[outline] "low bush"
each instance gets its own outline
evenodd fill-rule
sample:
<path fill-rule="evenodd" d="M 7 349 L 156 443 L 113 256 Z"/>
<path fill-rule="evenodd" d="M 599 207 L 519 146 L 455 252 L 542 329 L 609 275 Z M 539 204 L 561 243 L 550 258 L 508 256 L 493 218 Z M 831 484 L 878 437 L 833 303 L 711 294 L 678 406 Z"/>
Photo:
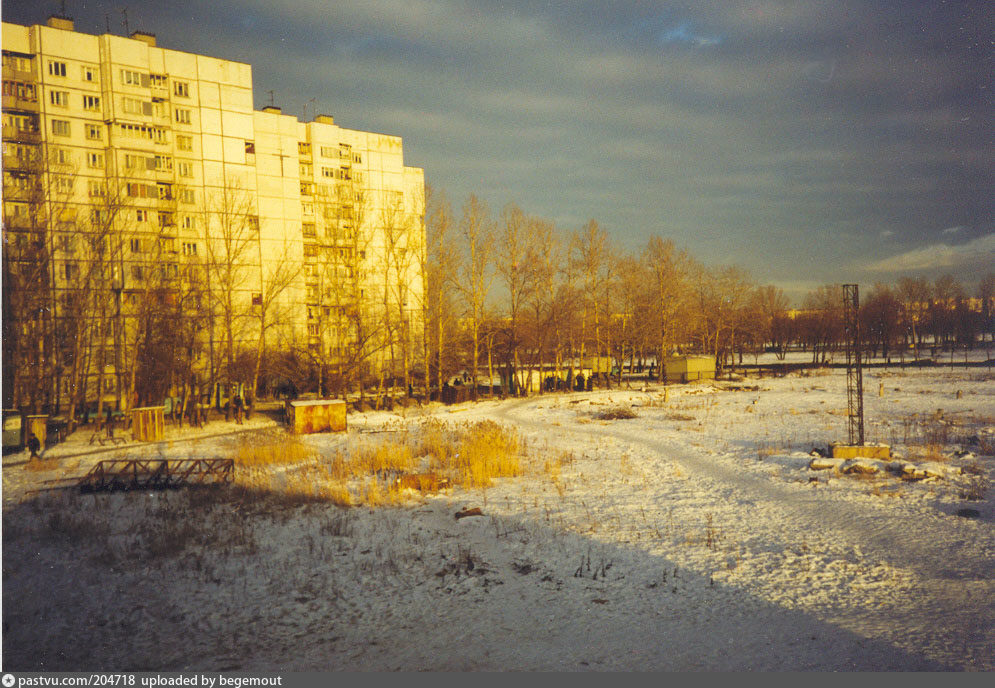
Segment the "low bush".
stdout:
<path fill-rule="evenodd" d="M 595 414 L 595 418 L 599 420 L 616 420 L 633 419 L 638 416 L 631 407 L 616 405 Z"/>

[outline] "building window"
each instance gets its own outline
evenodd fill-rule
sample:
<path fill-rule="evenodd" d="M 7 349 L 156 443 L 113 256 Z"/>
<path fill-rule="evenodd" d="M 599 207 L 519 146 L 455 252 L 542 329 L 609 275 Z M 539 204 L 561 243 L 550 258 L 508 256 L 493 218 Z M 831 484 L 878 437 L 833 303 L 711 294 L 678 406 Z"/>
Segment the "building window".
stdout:
<path fill-rule="evenodd" d="M 253 306 L 262 306 L 263 299 L 261 293 L 253 293 L 251 298 L 251 302 Z"/>
<path fill-rule="evenodd" d="M 103 153 L 89 152 L 87 154 L 87 161 L 88 167 L 98 169 L 104 168 L 104 157 Z"/>
<path fill-rule="evenodd" d="M 152 116 L 152 103 L 135 98 L 125 97 L 122 99 L 123 109 L 126 114 L 130 114 L 148 116 Z"/>
<path fill-rule="evenodd" d="M 254 141 L 246 140 L 244 143 L 246 155 L 255 155 L 255 150 Z"/>
<path fill-rule="evenodd" d="M 60 175 L 56 175 L 55 178 L 55 188 L 57 193 L 62 194 L 72 194 L 74 184 L 72 177 Z"/>
<path fill-rule="evenodd" d="M 58 136 L 70 136 L 70 122 L 63 120 L 56 120 L 52 119 L 52 134 Z"/>
<path fill-rule="evenodd" d="M 180 161 L 178 164 L 178 172 L 179 176 L 184 177 L 193 177 L 193 164 L 189 162 L 184 161 Z"/>
<path fill-rule="evenodd" d="M 89 195 L 92 197 L 104 197 L 106 194 L 106 188 L 103 182 L 90 180 L 89 185 Z"/>
<path fill-rule="evenodd" d="M 182 249 L 183 255 L 190 256 L 197 256 L 197 244 L 193 242 L 184 242 L 182 245 Z"/>
<path fill-rule="evenodd" d="M 301 163 L 299 167 L 300 177 L 310 179 L 313 175 L 313 166 L 309 163 Z"/>
<path fill-rule="evenodd" d="M 136 221 L 141 222 L 147 222 L 149 218 L 149 211 L 144 209 L 137 209 L 136 212 Z"/>
<path fill-rule="evenodd" d="M 132 266 L 131 270 L 132 278 L 140 282 L 143 278 L 143 271 L 142 266 Z"/>
<path fill-rule="evenodd" d="M 173 160 L 171 156 L 161 155 L 156 155 L 154 159 L 155 161 L 155 169 L 159 171 L 173 171 Z"/>
<path fill-rule="evenodd" d="M 3 95 L 17 98 L 21 100 L 36 101 L 36 92 L 34 84 L 16 81 L 3 81 Z"/>
<path fill-rule="evenodd" d="M 100 106 L 100 98 L 96 96 L 88 95 L 83 95 L 83 105 L 84 109 L 91 110 L 99 110 Z"/>
<path fill-rule="evenodd" d="M 148 87 L 149 85 L 149 75 L 130 70 L 122 69 L 121 72 L 121 79 L 123 84 L 130 85 Z"/>
<path fill-rule="evenodd" d="M 302 223 L 302 235 L 305 237 L 316 237 L 316 227 L 314 223 Z"/>
<path fill-rule="evenodd" d="M 196 229 L 196 224 L 194 216 L 183 216 L 183 228 L 187 230 L 192 230 Z"/>
<path fill-rule="evenodd" d="M 329 158 L 338 158 L 338 148 L 331 146 L 321 146 L 320 149 L 320 153 L 322 157 Z"/>
<path fill-rule="evenodd" d="M 175 108 L 174 110 L 175 122 L 183 124 L 191 124 L 191 110 L 187 109 Z"/>
<path fill-rule="evenodd" d="M 182 97 L 189 97 L 189 83 L 181 81 L 174 81 L 174 95 Z"/>
<path fill-rule="evenodd" d="M 90 140 L 102 140 L 102 126 L 94 124 L 86 124 L 86 138 Z"/>
<path fill-rule="evenodd" d="M 176 253 L 176 242 L 175 238 L 171 237 L 164 237 L 159 240 L 159 244 L 161 252 L 168 253 Z"/>
<path fill-rule="evenodd" d="M 63 108 L 68 106 L 69 94 L 67 91 L 54 91 L 50 91 L 50 101 L 52 105 Z"/>
<path fill-rule="evenodd" d="M 158 215 L 159 225 L 164 228 L 167 227 L 175 226 L 175 220 L 172 212 L 159 212 Z"/>
<path fill-rule="evenodd" d="M 49 74 L 53 76 L 65 77 L 67 72 L 66 63 L 58 61 L 49 61 L 48 66 Z"/>
<path fill-rule="evenodd" d="M 73 262 L 69 262 L 67 261 L 64 265 L 64 276 L 66 280 L 72 280 L 76 278 L 79 274 L 78 270 L 78 266 Z"/>
<path fill-rule="evenodd" d="M 177 148 L 182 151 L 193 151 L 193 145 L 192 147 L 193 140 L 192 136 L 187 135 L 177 134 L 176 138 Z"/>
<path fill-rule="evenodd" d="M 82 66 L 82 80 L 88 82 L 94 82 L 98 81 L 99 77 L 99 73 L 97 69 L 93 67 L 87 66 Z"/>
<path fill-rule="evenodd" d="M 162 183 L 157 184 L 158 190 L 158 196 L 160 200 L 172 200 L 173 197 L 172 192 L 172 187 L 170 184 Z"/>
<path fill-rule="evenodd" d="M 302 182 L 300 184 L 300 191 L 301 195 L 312 196 L 314 195 L 314 183 Z"/>
<path fill-rule="evenodd" d="M 51 157 L 52 163 L 55 165 L 72 165 L 72 152 L 69 149 L 60 147 L 52 148 Z"/>
<path fill-rule="evenodd" d="M 298 142 L 298 147 L 299 155 L 304 156 L 311 156 L 312 152 L 312 147 L 310 143 L 304 142 Z"/>
<path fill-rule="evenodd" d="M 59 249 L 63 252 L 69 254 L 75 253 L 76 249 L 76 237 L 70 234 L 64 234 L 59 237 Z"/>
<path fill-rule="evenodd" d="M 130 241 L 130 250 L 132 254 L 137 254 L 142 252 L 142 244 L 141 239 L 137 238 L 131 238 Z"/>
<path fill-rule="evenodd" d="M 195 204 L 195 194 L 194 189 L 184 188 L 179 191 L 179 198 L 182 203 L 189 204 Z"/>

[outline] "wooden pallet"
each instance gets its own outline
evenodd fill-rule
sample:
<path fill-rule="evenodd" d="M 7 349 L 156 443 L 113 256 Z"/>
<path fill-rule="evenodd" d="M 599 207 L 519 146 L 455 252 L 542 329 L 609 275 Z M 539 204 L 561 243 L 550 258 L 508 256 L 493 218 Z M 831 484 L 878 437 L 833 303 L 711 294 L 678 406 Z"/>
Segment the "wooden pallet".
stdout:
<path fill-rule="evenodd" d="M 118 459 L 100 461 L 77 483 L 82 492 L 159 489 L 174 488 L 188 485 L 225 484 L 232 482 L 234 474 L 234 459 L 184 459 L 176 460 L 154 459 Z"/>

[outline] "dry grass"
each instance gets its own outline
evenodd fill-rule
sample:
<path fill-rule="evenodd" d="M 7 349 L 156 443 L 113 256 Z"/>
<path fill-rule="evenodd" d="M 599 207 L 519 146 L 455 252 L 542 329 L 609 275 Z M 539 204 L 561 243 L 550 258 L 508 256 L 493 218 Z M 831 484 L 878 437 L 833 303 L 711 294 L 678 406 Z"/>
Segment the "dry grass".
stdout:
<path fill-rule="evenodd" d="M 433 455 L 432 469 L 448 477 L 453 483 L 465 487 L 488 487 L 494 478 L 522 475 L 520 456 L 524 448 L 522 439 L 519 434 L 492 421 L 482 421 L 471 425 L 458 427 L 455 439 L 456 451 L 446 450 L 441 457 Z"/>
<path fill-rule="evenodd" d="M 372 507 L 402 503 L 415 497 L 453 487 L 482 488 L 491 485 L 494 478 L 522 475 L 524 444 L 519 434 L 491 421 L 450 426 L 438 421 L 428 421 L 415 430 L 392 433 L 380 438 L 357 441 L 349 448 L 323 457 L 298 439 L 281 436 L 241 443 L 236 447 L 237 488 L 266 492 L 280 505 L 290 508 L 316 502 L 331 503 L 341 506 L 364 505 Z"/>
<path fill-rule="evenodd" d="M 235 449 L 235 461 L 238 468 L 245 467 L 282 466 L 304 462 L 314 457 L 314 450 L 307 446 L 296 436 L 287 434 L 279 437 L 245 435 L 240 438 Z"/>
<path fill-rule="evenodd" d="M 595 418 L 599 420 L 620 420 L 633 419 L 638 416 L 631 407 L 626 406 L 616 405 L 595 414 Z"/>

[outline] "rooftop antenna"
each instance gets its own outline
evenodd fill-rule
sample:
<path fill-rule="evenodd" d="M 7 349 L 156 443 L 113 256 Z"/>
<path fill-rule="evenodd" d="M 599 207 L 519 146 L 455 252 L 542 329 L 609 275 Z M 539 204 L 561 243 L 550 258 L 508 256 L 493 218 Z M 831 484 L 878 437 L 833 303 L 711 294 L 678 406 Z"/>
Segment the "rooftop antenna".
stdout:
<path fill-rule="evenodd" d="M 127 8 L 122 8 L 120 11 L 123 16 L 122 24 L 124 28 L 126 36 L 130 35 L 130 31 L 128 21 L 127 12 Z"/>
<path fill-rule="evenodd" d="M 275 105 L 274 100 L 274 91 L 270 90 L 266 92 L 268 92 L 270 97 L 270 106 L 274 106 Z"/>
<path fill-rule="evenodd" d="M 61 0 L 60 5 L 60 16 L 64 16 L 63 17 L 67 16 L 66 13 L 66 0 Z"/>
<path fill-rule="evenodd" d="M 110 33 L 109 13 L 105 13 L 105 23 L 106 31 L 109 35 Z"/>
<path fill-rule="evenodd" d="M 307 112 L 308 104 L 313 104 L 316 102 L 316 98 L 312 98 L 307 101 L 304 106 L 302 119 L 306 122 L 307 120 Z"/>

